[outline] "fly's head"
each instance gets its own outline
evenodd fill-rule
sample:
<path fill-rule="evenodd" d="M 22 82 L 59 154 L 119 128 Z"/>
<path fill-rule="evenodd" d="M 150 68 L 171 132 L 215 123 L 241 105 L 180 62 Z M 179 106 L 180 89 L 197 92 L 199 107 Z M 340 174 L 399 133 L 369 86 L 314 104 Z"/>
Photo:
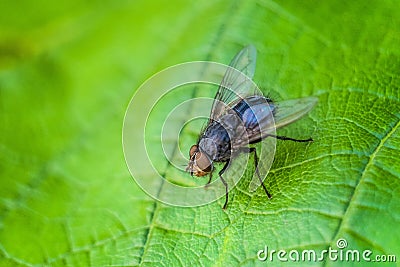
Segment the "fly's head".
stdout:
<path fill-rule="evenodd" d="M 213 168 L 212 162 L 206 154 L 200 151 L 197 145 L 193 145 L 190 149 L 189 154 L 190 158 L 186 171 L 189 171 L 192 176 L 194 175 L 198 177 L 204 176 L 212 172 Z"/>

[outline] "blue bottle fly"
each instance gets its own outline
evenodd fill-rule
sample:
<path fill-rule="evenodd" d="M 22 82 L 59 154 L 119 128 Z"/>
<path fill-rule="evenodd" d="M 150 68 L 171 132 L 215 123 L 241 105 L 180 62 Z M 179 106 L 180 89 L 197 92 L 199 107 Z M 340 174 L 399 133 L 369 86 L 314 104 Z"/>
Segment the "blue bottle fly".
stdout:
<path fill-rule="evenodd" d="M 264 184 L 258 171 L 258 158 L 256 148 L 248 146 L 260 142 L 268 137 L 299 142 L 307 142 L 314 141 L 310 138 L 306 139 L 297 139 L 271 134 L 271 129 L 277 129 L 296 121 L 310 111 L 317 102 L 317 98 L 309 97 L 291 100 L 276 104 L 269 98 L 265 97 L 251 86 L 250 79 L 254 76 L 256 57 L 256 50 L 254 46 L 250 45 L 240 51 L 232 60 L 228 69 L 225 74 L 214 99 L 209 121 L 200 135 L 196 144 L 191 147 L 189 153 L 190 159 L 186 170 L 198 177 L 209 175 L 208 183 L 211 182 L 215 162 L 225 164 L 219 172 L 219 177 L 225 187 L 225 202 L 222 209 L 226 209 L 228 202 L 228 184 L 222 176 L 232 160 L 240 153 L 253 153 L 256 174 L 267 196 L 272 198 Z"/>

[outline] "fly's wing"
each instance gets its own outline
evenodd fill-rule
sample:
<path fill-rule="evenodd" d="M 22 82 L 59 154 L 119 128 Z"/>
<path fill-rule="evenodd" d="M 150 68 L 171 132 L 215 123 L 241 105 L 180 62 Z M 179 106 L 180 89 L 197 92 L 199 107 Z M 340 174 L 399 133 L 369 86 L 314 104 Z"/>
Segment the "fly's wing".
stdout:
<path fill-rule="evenodd" d="M 275 124 L 276 129 L 283 127 L 299 119 L 305 115 L 310 111 L 311 111 L 318 101 L 318 98 L 314 97 L 306 97 L 304 98 L 296 99 L 279 102 L 277 106 L 276 113 L 274 114 Z"/>
<path fill-rule="evenodd" d="M 314 97 L 304 97 L 306 98 L 294 99 L 280 102 L 277 104 L 270 104 L 273 105 L 277 105 L 274 109 L 274 123 L 264 124 L 262 120 L 260 120 L 261 131 L 262 140 L 269 135 L 275 130 L 285 126 L 299 119 L 308 113 L 318 102 L 318 98 Z M 257 141 L 250 138 L 250 142 Z M 265 121 L 268 122 L 268 120 Z"/>
<path fill-rule="evenodd" d="M 271 123 L 271 116 L 267 112 L 263 115 L 259 113 L 259 119 L 261 134 L 255 136 L 249 136 L 250 142 L 255 142 L 259 140 L 260 135 L 262 140 L 261 142 L 257 144 L 260 155 L 259 154 L 258 168 L 261 179 L 264 180 L 272 164 L 274 156 L 276 138 L 265 138 L 269 135 L 275 135 L 275 130 L 285 126 L 299 119 L 309 112 L 314 107 L 318 101 L 318 99 L 314 97 L 307 97 L 305 98 L 295 99 L 281 102 L 275 107 L 273 103 L 270 106 L 273 114 L 273 120 Z M 249 187 L 250 192 L 254 192 L 261 184 L 255 173 Z"/>
<path fill-rule="evenodd" d="M 259 94 L 254 85 L 251 79 L 253 78 L 256 65 L 256 49 L 253 45 L 249 45 L 244 48 L 234 57 L 229 66 L 231 67 L 226 72 L 215 96 L 210 115 L 210 120 L 216 120 L 228 110 L 233 103 L 236 103 L 238 99 L 244 98 L 247 96 Z M 233 70 L 232 68 L 236 69 L 237 71 Z"/>

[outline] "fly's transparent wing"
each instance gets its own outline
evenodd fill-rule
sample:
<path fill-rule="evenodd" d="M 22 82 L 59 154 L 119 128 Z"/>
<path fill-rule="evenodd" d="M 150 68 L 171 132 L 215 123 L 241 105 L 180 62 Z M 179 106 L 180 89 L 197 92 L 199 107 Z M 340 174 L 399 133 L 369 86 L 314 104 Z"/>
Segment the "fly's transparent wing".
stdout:
<path fill-rule="evenodd" d="M 256 90 L 255 86 L 251 79 L 253 78 L 256 65 L 256 49 L 253 45 L 249 45 L 244 48 L 234 57 L 229 66 L 231 67 L 226 72 L 215 96 L 211 111 L 210 118 L 212 120 L 216 120 L 235 102 L 239 99 L 251 95 L 256 95 L 260 94 L 258 90 Z"/>
<path fill-rule="evenodd" d="M 277 105 L 276 113 L 274 114 L 275 124 L 276 129 L 283 127 L 299 119 L 309 112 L 318 102 L 318 98 L 314 97 L 306 97 L 304 98 L 296 99 L 279 102 Z"/>
<path fill-rule="evenodd" d="M 277 104 L 273 103 L 269 103 L 263 98 L 256 99 L 259 103 L 254 102 L 251 98 L 247 98 L 246 102 L 251 107 L 254 114 L 257 119 L 259 130 L 256 134 L 248 136 L 248 140 L 244 140 L 249 143 L 255 143 L 260 141 L 270 135 L 274 135 L 275 130 L 285 126 L 299 119 L 309 112 L 318 103 L 318 98 L 314 97 L 304 97 L 306 98 L 295 99 L 284 101 Z M 238 146 L 243 146 L 247 143 L 238 143 Z"/>
<path fill-rule="evenodd" d="M 261 135 L 263 139 L 269 135 L 271 135 L 271 132 L 275 130 L 283 127 L 294 122 L 302 117 L 308 113 L 318 102 L 318 98 L 314 97 L 306 97 L 304 98 L 294 99 L 280 102 L 276 104 L 271 104 L 276 106 L 274 109 L 274 124 L 262 125 L 262 131 Z M 250 139 L 251 142 L 255 140 Z"/>

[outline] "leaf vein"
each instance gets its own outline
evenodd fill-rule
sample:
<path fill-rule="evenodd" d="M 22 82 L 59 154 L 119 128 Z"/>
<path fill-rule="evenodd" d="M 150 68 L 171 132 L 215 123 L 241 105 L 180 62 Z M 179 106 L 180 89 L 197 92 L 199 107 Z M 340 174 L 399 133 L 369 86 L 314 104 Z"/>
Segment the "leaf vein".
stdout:
<path fill-rule="evenodd" d="M 344 223 L 348 217 L 350 212 L 350 207 L 351 207 L 354 200 L 356 198 L 360 191 L 360 185 L 364 183 L 365 183 L 364 180 L 366 176 L 366 174 L 369 169 L 374 163 L 375 158 L 376 156 L 389 138 L 395 133 L 400 126 L 400 120 L 398 120 L 396 124 L 388 131 L 375 148 L 373 152 L 369 157 L 369 159 L 364 168 L 361 172 L 362 173 L 360 178 L 357 182 L 354 190 L 352 194 L 349 199 L 348 204 L 344 213 L 333 236 L 332 242 L 337 239 L 340 232 L 344 227 Z M 325 260 L 324 265 L 326 265 L 327 261 L 326 262 Z"/>

